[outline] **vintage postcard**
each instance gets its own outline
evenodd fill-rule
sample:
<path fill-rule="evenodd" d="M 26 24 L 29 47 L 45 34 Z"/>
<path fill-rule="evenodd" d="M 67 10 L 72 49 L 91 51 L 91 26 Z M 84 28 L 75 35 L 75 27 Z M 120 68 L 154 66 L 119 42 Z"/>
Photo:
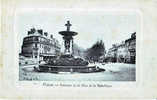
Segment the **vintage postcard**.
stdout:
<path fill-rule="evenodd" d="M 34 12 L 20 13 L 17 17 L 17 22 L 15 26 L 19 34 L 19 48 L 18 46 L 19 54 L 19 81 L 122 81 L 136 81 L 136 35 L 140 29 L 140 15 L 137 13 L 122 12 L 116 11 L 117 12 L 93 11 L 88 11 L 88 13 L 85 11 L 52 11 L 50 12 L 45 12 L 43 17 L 42 12 Z"/>
<path fill-rule="evenodd" d="M 7 10 L 3 9 L 2 24 L 5 27 L 2 27 L 2 41 L 3 63 L 2 61 L 3 68 L 1 72 L 2 76 L 2 85 L 4 91 L 1 93 L 3 97 L 27 98 L 31 99 L 35 97 L 40 98 L 54 99 L 63 98 L 76 98 L 80 99 L 85 98 L 89 99 L 108 98 L 150 98 L 152 99 L 157 97 L 155 90 L 157 86 L 153 83 L 157 82 L 156 78 L 154 77 L 156 71 L 155 64 L 156 58 L 152 56 L 157 53 L 152 53 L 157 49 L 153 49 L 155 40 L 153 40 L 155 36 L 146 34 L 145 32 L 152 34 L 155 30 L 155 24 L 150 24 L 154 22 L 150 18 L 156 18 L 152 16 L 147 19 L 143 10 L 136 8 L 125 7 L 128 9 L 122 9 L 123 7 L 118 8 L 118 7 L 100 9 L 98 8 L 83 9 L 83 7 L 77 8 L 65 8 L 51 7 L 45 8 L 33 6 L 31 7 L 25 7 L 25 2 L 19 2 L 17 6 L 13 6 L 17 9 Z M 7 89 L 12 91 L 7 95 Z M 6 2 L 2 5 L 10 6 Z M 125 5 L 130 5 L 128 1 Z M 149 18 L 151 23 L 147 23 Z M 132 3 L 138 4 L 138 2 L 134 2 Z M 149 31 L 150 27 L 153 31 Z M 52 2 L 51 0 L 46 2 Z M 40 5 L 40 2 L 36 3 Z M 4 12 L 8 11 L 8 13 Z"/>

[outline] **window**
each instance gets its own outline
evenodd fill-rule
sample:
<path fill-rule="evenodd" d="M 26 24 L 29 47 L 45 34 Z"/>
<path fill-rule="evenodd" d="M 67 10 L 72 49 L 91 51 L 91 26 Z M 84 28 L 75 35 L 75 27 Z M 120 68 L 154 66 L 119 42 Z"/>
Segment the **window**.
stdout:
<path fill-rule="evenodd" d="M 35 37 L 35 41 L 38 41 L 38 37 Z"/>
<path fill-rule="evenodd" d="M 37 43 L 35 43 L 35 47 L 37 47 Z"/>

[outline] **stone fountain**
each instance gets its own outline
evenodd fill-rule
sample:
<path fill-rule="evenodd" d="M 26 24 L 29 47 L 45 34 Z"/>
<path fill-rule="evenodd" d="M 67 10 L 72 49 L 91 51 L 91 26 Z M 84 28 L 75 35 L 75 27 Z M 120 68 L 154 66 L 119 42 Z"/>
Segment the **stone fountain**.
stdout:
<path fill-rule="evenodd" d="M 87 73 L 96 72 L 105 71 L 105 70 L 94 65 L 95 66 L 89 66 L 88 63 L 89 65 L 88 61 L 83 60 L 85 59 L 79 58 L 75 58 L 73 55 L 74 52 L 73 47 L 74 38 L 72 38 L 78 34 L 79 33 L 70 30 L 70 26 L 73 26 L 70 23 L 70 21 L 67 21 L 67 24 L 64 25 L 68 28 L 67 29 L 66 31 L 60 31 L 59 34 L 63 36 L 64 44 L 64 54 L 59 56 L 54 57 L 50 57 L 47 59 L 45 59 L 46 64 L 40 64 L 38 70 L 38 71 L 51 72 L 56 73 L 65 72 L 69 72 L 73 73 L 71 72 Z"/>

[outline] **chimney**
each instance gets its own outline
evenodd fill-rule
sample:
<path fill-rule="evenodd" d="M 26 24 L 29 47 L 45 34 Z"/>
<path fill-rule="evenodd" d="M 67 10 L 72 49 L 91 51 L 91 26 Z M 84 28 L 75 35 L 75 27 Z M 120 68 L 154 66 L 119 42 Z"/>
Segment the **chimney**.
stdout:
<path fill-rule="evenodd" d="M 53 35 L 51 33 L 50 38 L 53 39 Z"/>
<path fill-rule="evenodd" d="M 32 28 L 31 31 L 32 34 L 36 32 L 36 29 L 34 28 Z"/>
<path fill-rule="evenodd" d="M 31 33 L 31 31 L 28 31 L 28 35 L 32 34 Z"/>
<path fill-rule="evenodd" d="M 46 33 L 45 31 L 44 34 L 47 38 L 48 34 L 47 31 Z"/>
<path fill-rule="evenodd" d="M 41 29 L 37 30 L 40 35 L 43 35 L 43 31 L 44 30 Z"/>

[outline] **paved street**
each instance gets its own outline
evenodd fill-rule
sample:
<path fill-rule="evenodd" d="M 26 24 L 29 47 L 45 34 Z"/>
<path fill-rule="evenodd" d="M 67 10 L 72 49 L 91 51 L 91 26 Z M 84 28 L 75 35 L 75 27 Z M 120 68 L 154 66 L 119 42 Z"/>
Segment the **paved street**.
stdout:
<path fill-rule="evenodd" d="M 35 65 L 24 66 L 20 66 L 20 80 L 27 80 L 32 81 L 32 80 L 49 81 L 135 81 L 135 75 L 136 77 L 135 70 L 135 64 L 131 64 L 115 63 L 110 63 L 103 65 L 99 63 L 95 64 L 101 68 L 103 68 L 107 70 L 103 72 L 91 73 L 64 73 L 56 74 L 52 73 L 36 72 L 33 69 L 33 68 Z"/>

